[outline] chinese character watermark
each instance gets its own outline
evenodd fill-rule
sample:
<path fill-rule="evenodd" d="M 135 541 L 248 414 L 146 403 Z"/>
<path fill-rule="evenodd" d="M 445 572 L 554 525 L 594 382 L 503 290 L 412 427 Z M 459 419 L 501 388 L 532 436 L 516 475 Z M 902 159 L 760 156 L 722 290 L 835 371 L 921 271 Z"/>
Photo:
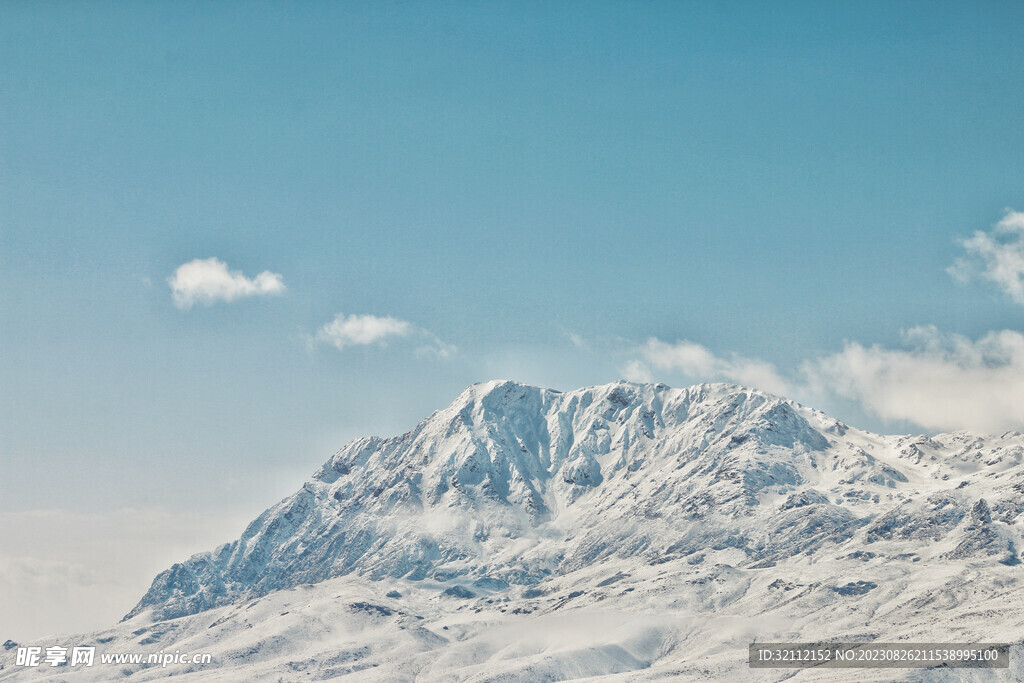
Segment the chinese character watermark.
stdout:
<path fill-rule="evenodd" d="M 68 656 L 68 647 L 52 646 L 46 648 L 44 656 L 42 646 L 29 646 L 27 647 L 19 647 L 16 654 L 16 666 L 35 667 L 45 664 L 54 667 L 66 665 L 75 666 L 81 665 L 86 666 L 93 666 L 95 659 L 95 646 L 76 646 L 71 649 L 70 662 Z"/>

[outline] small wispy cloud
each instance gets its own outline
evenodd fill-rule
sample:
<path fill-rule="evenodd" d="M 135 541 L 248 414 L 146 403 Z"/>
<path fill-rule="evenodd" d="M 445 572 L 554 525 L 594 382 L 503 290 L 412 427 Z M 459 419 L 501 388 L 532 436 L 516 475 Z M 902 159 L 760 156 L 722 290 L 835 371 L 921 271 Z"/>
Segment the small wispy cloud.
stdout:
<path fill-rule="evenodd" d="M 632 382 L 647 383 L 653 382 L 654 378 L 650 368 L 644 362 L 634 359 L 629 361 L 620 369 L 620 373 L 624 379 Z"/>
<path fill-rule="evenodd" d="M 424 358 L 428 358 L 447 359 L 453 356 L 458 350 L 456 346 L 445 342 L 431 332 L 418 328 L 418 331 L 426 341 L 416 348 L 414 352 L 417 357 Z"/>
<path fill-rule="evenodd" d="M 377 316 L 370 314 L 348 314 L 338 313 L 333 320 L 322 326 L 311 340 L 311 345 L 324 344 L 340 350 L 355 346 L 366 346 L 371 345 L 386 346 L 389 340 L 407 338 L 418 343 L 413 353 L 420 357 L 448 358 L 456 352 L 456 347 L 441 340 L 437 335 L 410 322 L 389 316 Z"/>
<path fill-rule="evenodd" d="M 381 317 L 368 314 L 362 315 L 354 314 L 347 316 L 339 312 L 333 320 L 320 328 L 316 335 L 316 341 L 334 346 L 339 351 L 351 346 L 378 344 L 384 344 L 389 337 L 405 337 L 412 331 L 413 327 L 411 323 L 388 316 Z"/>
<path fill-rule="evenodd" d="M 968 255 L 957 259 L 946 271 L 960 282 L 965 283 L 976 277 L 990 281 L 1019 305 L 1024 306 L 1024 212 L 1007 211 L 1006 215 L 989 231 L 977 231 L 970 237 L 959 242 Z"/>
<path fill-rule="evenodd" d="M 215 257 L 204 259 L 196 259 L 178 267 L 167 281 L 171 289 L 174 305 L 186 311 L 196 304 L 211 305 L 219 301 L 228 302 L 247 297 L 281 294 L 286 289 L 280 274 L 264 271 L 252 278 L 246 277 L 241 271 L 229 270 L 228 265 Z"/>
<path fill-rule="evenodd" d="M 570 331 L 566 331 L 564 334 L 574 348 L 587 350 L 589 348 L 589 344 L 580 334 Z"/>

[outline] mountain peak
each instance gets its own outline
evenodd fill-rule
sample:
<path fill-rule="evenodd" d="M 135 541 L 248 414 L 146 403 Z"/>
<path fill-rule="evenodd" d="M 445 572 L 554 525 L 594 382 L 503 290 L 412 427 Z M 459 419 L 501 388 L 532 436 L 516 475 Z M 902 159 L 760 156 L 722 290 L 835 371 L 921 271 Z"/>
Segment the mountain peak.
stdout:
<path fill-rule="evenodd" d="M 343 447 L 297 492 L 256 518 L 237 541 L 193 557 L 161 573 L 129 617 L 150 610 L 157 619 L 178 616 L 296 585 L 351 574 L 374 579 L 433 580 L 450 587 L 476 584 L 519 591 L 598 562 L 616 560 L 644 565 L 678 561 L 705 548 L 729 549 L 730 565 L 757 566 L 847 543 L 864 527 L 887 511 L 894 517 L 884 525 L 871 524 L 868 539 L 886 540 L 907 524 L 957 524 L 990 509 L 992 521 L 1012 507 L 996 492 L 981 508 L 963 487 L 948 501 L 963 514 L 940 516 L 916 511 L 903 489 L 916 492 L 924 481 L 944 482 L 970 469 L 993 476 L 1007 471 L 1020 444 L 1000 442 L 1000 466 L 975 458 L 977 443 L 957 434 L 947 443 L 874 435 L 849 428 L 823 414 L 783 398 L 731 384 L 702 384 L 680 389 L 621 381 L 563 392 L 497 379 L 468 387 L 449 405 L 401 436 L 360 438 Z M 994 523 L 985 525 L 985 552 L 992 553 L 1010 543 Z M 960 469 L 942 470 L 936 454 L 956 450 L 969 453 Z M 981 546 L 962 544 L 959 554 L 979 553 Z"/>

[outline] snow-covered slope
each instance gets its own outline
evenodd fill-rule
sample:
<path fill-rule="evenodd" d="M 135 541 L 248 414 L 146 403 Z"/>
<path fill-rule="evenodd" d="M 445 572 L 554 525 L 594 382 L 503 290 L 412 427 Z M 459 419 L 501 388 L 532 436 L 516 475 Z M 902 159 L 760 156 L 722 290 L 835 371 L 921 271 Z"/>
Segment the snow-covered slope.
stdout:
<path fill-rule="evenodd" d="M 681 389 L 621 382 L 564 393 L 507 382 L 472 385 L 451 404 L 400 437 L 358 439 L 336 453 L 299 491 L 256 518 L 240 539 L 161 572 L 122 626 L 88 637 L 116 650 L 174 649 L 216 652 L 215 665 L 195 668 L 195 675 L 246 675 L 406 677 L 435 680 L 561 679 L 631 672 L 646 677 L 715 677 L 746 668 L 747 642 L 820 639 L 1019 642 L 1024 636 L 1020 558 L 1024 484 L 1024 436 L 1014 432 L 991 438 L 962 433 L 912 437 L 881 436 L 857 430 L 810 408 L 742 387 L 714 383 Z M 0 679 L 15 670 L 0 652 Z M 788 673 L 763 670 L 755 675 L 771 681 Z M 132 678 L 166 674 L 149 668 Z"/>

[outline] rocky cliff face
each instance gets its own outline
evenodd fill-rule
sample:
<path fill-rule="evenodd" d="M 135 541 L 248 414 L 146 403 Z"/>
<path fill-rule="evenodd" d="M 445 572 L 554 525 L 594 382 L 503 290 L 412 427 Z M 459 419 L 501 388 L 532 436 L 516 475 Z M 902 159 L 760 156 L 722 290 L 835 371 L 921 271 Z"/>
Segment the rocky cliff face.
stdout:
<path fill-rule="evenodd" d="M 991 438 L 959 433 L 927 437 L 874 436 L 787 400 L 731 385 L 700 385 L 682 389 L 622 382 L 563 393 L 505 381 L 471 386 L 450 405 L 399 437 L 356 439 L 337 453 L 297 492 L 256 518 L 237 541 L 191 558 L 161 573 L 128 618 L 145 613 L 158 620 L 188 615 L 282 589 L 342 576 L 440 582 L 456 597 L 540 595 L 546 583 L 580 570 L 606 565 L 627 576 L 635 568 L 665 565 L 697 568 L 710 553 L 725 553 L 740 585 L 745 572 L 824 557 L 873 562 L 955 562 L 1015 566 L 1021 546 L 1019 519 L 1024 507 L 1024 436 L 1013 432 Z M 878 585 L 867 581 L 832 587 L 851 595 L 871 591 Z"/>

